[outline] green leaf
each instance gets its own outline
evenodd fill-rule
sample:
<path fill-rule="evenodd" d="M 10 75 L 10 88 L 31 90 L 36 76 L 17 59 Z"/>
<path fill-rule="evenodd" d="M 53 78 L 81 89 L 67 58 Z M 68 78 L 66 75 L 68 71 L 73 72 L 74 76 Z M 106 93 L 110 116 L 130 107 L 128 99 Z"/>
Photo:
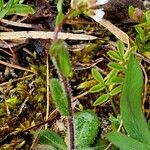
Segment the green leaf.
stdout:
<path fill-rule="evenodd" d="M 6 7 L 1 10 L 0 13 L 0 19 L 4 18 L 7 14 L 10 9 L 13 5 L 14 4 L 14 0 L 9 0 L 9 1 L 6 5 Z"/>
<path fill-rule="evenodd" d="M 128 10 L 129 15 L 132 19 L 134 17 L 135 9 L 133 6 L 130 6 Z"/>
<path fill-rule="evenodd" d="M 56 24 L 55 22 L 56 27 L 60 26 L 62 23 L 64 19 L 64 14 L 61 12 L 59 12 L 56 18 Z"/>
<path fill-rule="evenodd" d="M 148 10 L 148 12 L 147 10 L 145 14 L 147 23 L 150 23 L 150 10 Z"/>
<path fill-rule="evenodd" d="M 75 146 L 80 149 L 80 148 L 89 147 L 94 141 L 94 140 L 96 137 L 98 131 L 99 121 L 96 115 L 93 111 L 89 110 L 87 110 L 80 112 L 76 113 L 74 118 L 75 124 Z"/>
<path fill-rule="evenodd" d="M 67 150 L 67 147 L 64 141 L 64 139 L 53 131 L 48 129 L 44 130 L 41 130 L 38 136 L 40 141 L 42 144 L 46 144 L 58 149 L 63 150 Z"/>
<path fill-rule="evenodd" d="M 112 69 L 115 69 L 119 71 L 125 71 L 125 67 L 121 64 L 115 62 L 111 62 L 107 65 Z"/>
<path fill-rule="evenodd" d="M 0 7 L 1 11 L 4 6 L 4 0 L 0 0 Z"/>
<path fill-rule="evenodd" d="M 63 45 L 64 45 L 64 41 L 60 39 L 57 39 L 53 41 L 49 50 L 49 54 L 56 58 L 56 56 L 57 58 L 59 54 L 61 49 L 62 49 Z"/>
<path fill-rule="evenodd" d="M 117 78 L 118 70 L 114 69 L 112 70 L 111 71 L 106 77 L 105 80 L 106 80 L 105 84 L 108 85 L 112 84 L 112 81 L 116 76 Z"/>
<path fill-rule="evenodd" d="M 106 54 L 110 55 L 108 56 L 114 60 L 118 61 L 122 61 L 124 59 L 122 59 L 120 55 L 119 57 L 119 54 L 115 51 L 111 50 Z"/>
<path fill-rule="evenodd" d="M 122 90 L 122 85 L 120 85 L 116 87 L 109 93 L 112 97 L 113 96 L 121 92 Z"/>
<path fill-rule="evenodd" d="M 100 105 L 107 101 L 109 98 L 109 94 L 104 94 L 98 98 L 94 103 L 93 105 L 95 106 Z"/>
<path fill-rule="evenodd" d="M 92 68 L 92 75 L 95 80 L 103 84 L 104 82 L 104 80 L 102 76 L 99 71 L 94 68 Z"/>
<path fill-rule="evenodd" d="M 137 61 L 133 55 L 133 54 L 129 57 L 126 75 L 123 89 L 123 93 L 121 98 L 121 102 L 120 106 L 122 118 L 123 120 L 123 124 L 128 134 L 133 138 L 144 143 L 146 143 L 150 145 L 150 132 L 147 125 L 146 120 L 143 113 L 141 104 L 141 100 L 143 87 L 143 76 L 142 71 Z"/>
<path fill-rule="evenodd" d="M 63 45 L 62 44 L 62 49 L 61 49 L 59 54 L 58 57 L 59 61 L 58 59 L 59 63 L 59 66 L 61 71 L 65 77 L 67 77 L 71 75 L 72 71 L 72 67 L 70 62 L 69 53 L 65 46 Z"/>
<path fill-rule="evenodd" d="M 144 30 L 141 25 L 136 25 L 135 28 L 139 35 L 138 35 L 141 40 L 144 40 L 145 38 L 145 34 Z"/>
<path fill-rule="evenodd" d="M 58 16 L 57 14 L 56 21 L 56 27 L 60 26 L 62 23 L 64 18 L 63 9 L 63 0 L 59 0 L 57 4 Z"/>
<path fill-rule="evenodd" d="M 57 79 L 51 79 L 50 84 L 51 93 L 53 100 L 56 105 L 56 108 L 57 106 L 59 110 L 62 115 L 67 116 L 69 115 L 68 107 L 68 103 L 67 96 L 59 80 Z"/>
<path fill-rule="evenodd" d="M 110 141 L 121 149 L 124 150 L 149 150 L 150 148 L 149 146 L 132 138 L 121 134 L 116 132 L 112 132 L 108 134 L 107 133 L 107 137 Z"/>
<path fill-rule="evenodd" d="M 125 51 L 125 46 L 123 42 L 119 41 L 117 43 L 117 47 L 119 54 L 123 59 Z"/>
<path fill-rule="evenodd" d="M 111 83 L 114 84 L 123 84 L 124 82 L 124 78 L 120 77 L 114 77 L 111 79 Z"/>
<path fill-rule="evenodd" d="M 94 86 L 90 89 L 91 94 L 92 93 L 94 93 L 102 91 L 105 87 L 103 84 L 98 84 Z"/>
<path fill-rule="evenodd" d="M 14 5 L 13 6 L 13 7 L 9 9 L 8 13 L 7 14 L 7 15 L 16 14 L 34 14 L 35 12 L 33 8 L 31 6 L 23 4 L 16 4 Z"/>

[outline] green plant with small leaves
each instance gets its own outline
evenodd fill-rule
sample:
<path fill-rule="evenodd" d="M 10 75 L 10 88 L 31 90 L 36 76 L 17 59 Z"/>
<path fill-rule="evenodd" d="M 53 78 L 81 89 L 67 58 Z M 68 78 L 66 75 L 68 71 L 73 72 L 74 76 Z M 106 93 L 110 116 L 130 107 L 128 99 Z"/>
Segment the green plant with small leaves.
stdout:
<path fill-rule="evenodd" d="M 9 1 L 5 3 L 4 0 L 0 0 L 0 19 L 4 18 L 6 16 L 16 14 L 33 14 L 35 13 L 34 9 L 30 6 L 25 4 L 24 5 L 22 0 L 9 0 Z"/>
<path fill-rule="evenodd" d="M 142 53 L 148 51 L 150 51 L 150 10 L 147 10 L 145 13 L 141 10 L 139 10 L 135 8 L 132 5 L 129 9 L 129 13 L 130 17 L 137 21 L 138 22 L 140 23 L 137 25 L 135 25 L 135 29 L 137 33 L 135 41 L 135 45 L 137 46 L 138 51 Z"/>
<path fill-rule="evenodd" d="M 102 93 L 101 96 L 96 99 L 94 103 L 94 106 L 100 105 L 106 102 L 108 101 L 106 100 L 110 100 L 112 104 L 112 108 L 114 104 L 112 100 L 113 96 L 117 95 L 122 92 L 122 88 L 124 81 L 124 74 L 126 70 L 126 62 L 128 58 L 128 57 L 125 52 L 125 45 L 120 41 L 118 41 L 117 44 L 117 51 L 111 50 L 107 53 L 108 55 L 112 60 L 108 65 L 109 68 L 111 69 L 109 74 L 105 77 L 103 77 L 101 73 L 97 70 L 93 68 L 92 70 L 92 74 L 93 78 L 97 81 L 98 84 L 94 85 L 90 90 L 89 92 L 92 93 L 98 93 L 98 92 Z"/>
<path fill-rule="evenodd" d="M 49 51 L 49 55 L 58 74 L 58 79 L 54 78 L 50 79 L 50 83 L 51 95 L 56 107 L 60 114 L 66 118 L 68 122 L 67 126 L 69 131 L 65 135 L 67 140 L 53 131 L 48 129 L 46 130 L 42 130 L 38 136 L 40 141 L 44 144 L 49 145 L 51 149 L 64 149 L 75 150 L 73 149 L 81 150 L 96 149 L 100 150 L 106 146 L 101 140 L 97 141 L 96 140 L 99 124 L 99 120 L 96 114 L 91 110 L 84 110 L 75 114 L 72 104 L 72 93 L 70 88 L 69 79 L 72 74 L 72 66 L 70 60 L 67 44 L 62 40 L 58 40 L 58 33 L 66 19 L 82 14 L 92 17 L 95 20 L 97 20 L 94 10 L 96 9 L 92 8 L 98 5 L 93 1 L 71 0 L 72 10 L 65 16 L 62 8 L 63 0 L 59 0 L 57 7 L 58 13 L 56 20 L 55 27 L 54 38 Z M 112 51 L 112 50 L 107 53 L 112 60 L 108 65 L 111 71 L 105 78 L 99 72 L 99 71 L 93 68 L 92 71 L 92 75 L 97 84 L 92 87 L 88 92 L 93 93 L 97 92 L 101 93 L 100 97 L 94 102 L 94 106 L 100 105 L 105 102 L 109 99 L 115 112 L 115 108 L 112 100 L 113 96 L 120 94 L 122 91 L 121 106 L 121 117 L 117 119 L 113 117 L 110 119 L 112 123 L 113 131 L 115 131 L 107 135 L 108 140 L 112 142 L 115 146 L 111 149 L 116 149 L 116 145 L 117 146 L 124 150 L 130 150 L 131 148 L 134 150 L 139 149 L 148 150 L 150 146 L 148 142 L 150 138 L 149 131 L 141 108 L 140 101 L 142 93 L 142 88 L 143 84 L 142 79 L 142 73 L 137 61 L 132 53 L 136 49 L 135 47 L 126 52 L 125 50 L 125 46 L 120 40 L 117 44 L 117 51 Z M 123 119 L 123 125 L 127 133 L 130 137 L 121 133 L 116 132 L 119 124 Z M 100 5 L 106 3 L 106 1 L 100 1 Z M 140 124 L 138 124 L 138 115 L 140 119 Z M 104 11 L 100 10 L 102 17 Z M 138 73 L 134 76 L 135 71 Z"/>
<path fill-rule="evenodd" d="M 128 149 L 137 150 L 149 150 L 150 148 L 150 141 L 149 143 L 150 135 L 150 131 L 142 110 L 141 103 L 143 84 L 143 76 L 142 71 L 138 62 L 134 56 L 132 54 L 129 59 L 128 62 L 123 89 L 123 93 L 121 97 L 121 101 L 120 106 L 121 116 L 123 121 L 123 125 L 127 133 L 127 135 L 120 133 L 116 132 L 108 133 L 107 137 L 111 142 L 119 147 L 124 150 L 130 150 Z"/>

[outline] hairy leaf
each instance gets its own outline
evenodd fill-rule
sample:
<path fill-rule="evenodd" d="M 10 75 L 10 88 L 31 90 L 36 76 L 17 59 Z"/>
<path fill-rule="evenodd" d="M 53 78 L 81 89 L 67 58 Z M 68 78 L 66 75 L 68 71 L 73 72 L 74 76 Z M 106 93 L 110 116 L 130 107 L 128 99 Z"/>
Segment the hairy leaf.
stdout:
<path fill-rule="evenodd" d="M 66 94 L 59 80 L 57 79 L 51 79 L 50 84 L 51 93 L 53 100 L 56 105 L 56 108 L 57 106 L 59 110 L 62 115 L 67 116 L 69 115 L 68 106 L 68 102 Z"/>
<path fill-rule="evenodd" d="M 72 72 L 72 68 L 69 56 L 69 53 L 66 47 L 64 46 L 66 45 L 63 45 L 61 50 L 60 51 L 59 56 L 58 54 L 59 64 L 60 69 L 65 77 L 66 77 L 70 76 Z"/>
<path fill-rule="evenodd" d="M 78 148 L 84 147 L 88 147 L 93 143 L 95 138 L 97 134 L 99 122 L 97 117 L 95 113 L 90 110 L 86 110 L 86 111 L 76 113 L 75 116 L 75 146 Z"/>

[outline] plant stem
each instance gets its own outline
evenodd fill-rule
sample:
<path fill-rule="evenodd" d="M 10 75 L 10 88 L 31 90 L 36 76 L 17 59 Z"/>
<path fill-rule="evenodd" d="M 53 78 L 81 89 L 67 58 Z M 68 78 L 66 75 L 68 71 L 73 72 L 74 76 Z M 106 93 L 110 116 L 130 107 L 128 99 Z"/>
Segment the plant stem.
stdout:
<path fill-rule="evenodd" d="M 57 64 L 56 58 L 52 56 L 51 55 L 51 59 L 57 71 L 59 79 L 61 82 L 66 94 L 67 94 L 68 104 L 69 115 L 67 119 L 68 119 L 68 123 L 69 139 L 69 150 L 73 150 L 75 149 L 74 138 L 74 112 L 72 104 L 72 100 L 73 98 L 71 89 L 68 78 L 63 75 L 60 70 Z M 57 27 L 55 27 L 54 36 L 53 41 L 57 39 L 58 38 L 58 34 L 61 29 L 62 26 L 66 19 L 66 17 L 65 17 L 61 25 Z"/>

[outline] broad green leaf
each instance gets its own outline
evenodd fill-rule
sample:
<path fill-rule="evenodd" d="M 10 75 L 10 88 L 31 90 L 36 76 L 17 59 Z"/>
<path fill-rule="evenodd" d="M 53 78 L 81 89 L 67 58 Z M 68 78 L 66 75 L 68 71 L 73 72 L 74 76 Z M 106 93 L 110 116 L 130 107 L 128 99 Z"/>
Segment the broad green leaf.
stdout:
<path fill-rule="evenodd" d="M 145 14 L 147 23 L 150 23 L 150 10 L 148 10 L 148 12 L 147 10 Z"/>
<path fill-rule="evenodd" d="M 119 41 L 117 43 L 117 47 L 119 54 L 123 59 L 125 51 L 125 46 L 123 42 Z"/>
<path fill-rule="evenodd" d="M 104 88 L 105 90 L 105 86 L 102 84 L 98 84 L 94 86 L 90 89 L 91 94 L 92 93 L 94 93 L 102 91 Z"/>
<path fill-rule="evenodd" d="M 7 14 L 7 15 L 16 14 L 34 14 L 35 12 L 33 8 L 31 6 L 23 4 L 14 4 L 16 5 L 12 5 L 14 6 L 10 8 Z"/>
<path fill-rule="evenodd" d="M 121 134 L 116 132 L 110 132 L 112 133 L 108 133 L 107 136 L 107 137 L 110 141 L 121 149 L 124 150 L 149 150 L 150 148 L 148 145 L 138 141 L 132 138 Z"/>
<path fill-rule="evenodd" d="M 122 90 L 122 85 L 120 85 L 116 87 L 109 93 L 112 97 L 113 96 L 121 92 Z"/>
<path fill-rule="evenodd" d="M 102 76 L 99 71 L 94 68 L 92 68 L 92 75 L 95 80 L 103 84 L 104 82 L 104 80 Z"/>
<path fill-rule="evenodd" d="M 114 62 L 110 62 L 108 65 L 111 69 L 115 69 L 119 71 L 125 71 L 125 67 L 122 65 L 118 63 Z"/>
<path fill-rule="evenodd" d="M 110 55 L 108 56 L 114 60 L 118 61 L 122 61 L 123 60 L 122 57 L 115 51 L 111 50 L 106 54 Z"/>
<path fill-rule="evenodd" d="M 95 106 L 100 105 L 107 101 L 109 98 L 109 94 L 104 94 L 98 98 L 94 103 L 93 105 Z"/>
<path fill-rule="evenodd" d="M 0 9 L 1 11 L 4 6 L 4 0 L 0 0 Z"/>
<path fill-rule="evenodd" d="M 75 124 L 75 146 L 80 149 L 80 148 L 89 147 L 94 141 L 94 140 L 96 137 L 98 131 L 99 121 L 95 113 L 90 110 L 84 110 L 86 111 L 76 113 L 74 118 Z"/>
<path fill-rule="evenodd" d="M 57 106 L 59 110 L 62 115 L 67 116 L 69 115 L 68 107 L 68 103 L 67 96 L 59 80 L 57 79 L 51 79 L 50 84 L 51 93 L 53 100 L 56 105 L 56 108 Z"/>
<path fill-rule="evenodd" d="M 126 75 L 123 89 L 123 93 L 121 99 L 120 109 L 123 121 L 123 124 L 127 132 L 130 136 L 131 137 L 141 142 L 146 143 L 150 145 L 150 132 L 148 128 L 147 123 L 142 110 L 141 102 L 143 86 L 143 76 L 142 71 L 137 61 L 133 55 L 134 54 L 130 55 L 128 62 Z"/>
<path fill-rule="evenodd" d="M 69 53 L 65 46 L 63 45 L 61 50 L 60 51 L 59 55 L 58 56 L 59 66 L 61 71 L 65 77 L 66 77 L 70 76 L 72 72 L 72 68 L 69 56 Z"/>
<path fill-rule="evenodd" d="M 42 144 L 46 144 L 58 149 L 63 150 L 67 150 L 67 147 L 65 143 L 63 138 L 59 135 L 54 132 L 54 131 L 47 129 L 45 130 L 41 130 L 38 136 L 40 141 Z"/>

